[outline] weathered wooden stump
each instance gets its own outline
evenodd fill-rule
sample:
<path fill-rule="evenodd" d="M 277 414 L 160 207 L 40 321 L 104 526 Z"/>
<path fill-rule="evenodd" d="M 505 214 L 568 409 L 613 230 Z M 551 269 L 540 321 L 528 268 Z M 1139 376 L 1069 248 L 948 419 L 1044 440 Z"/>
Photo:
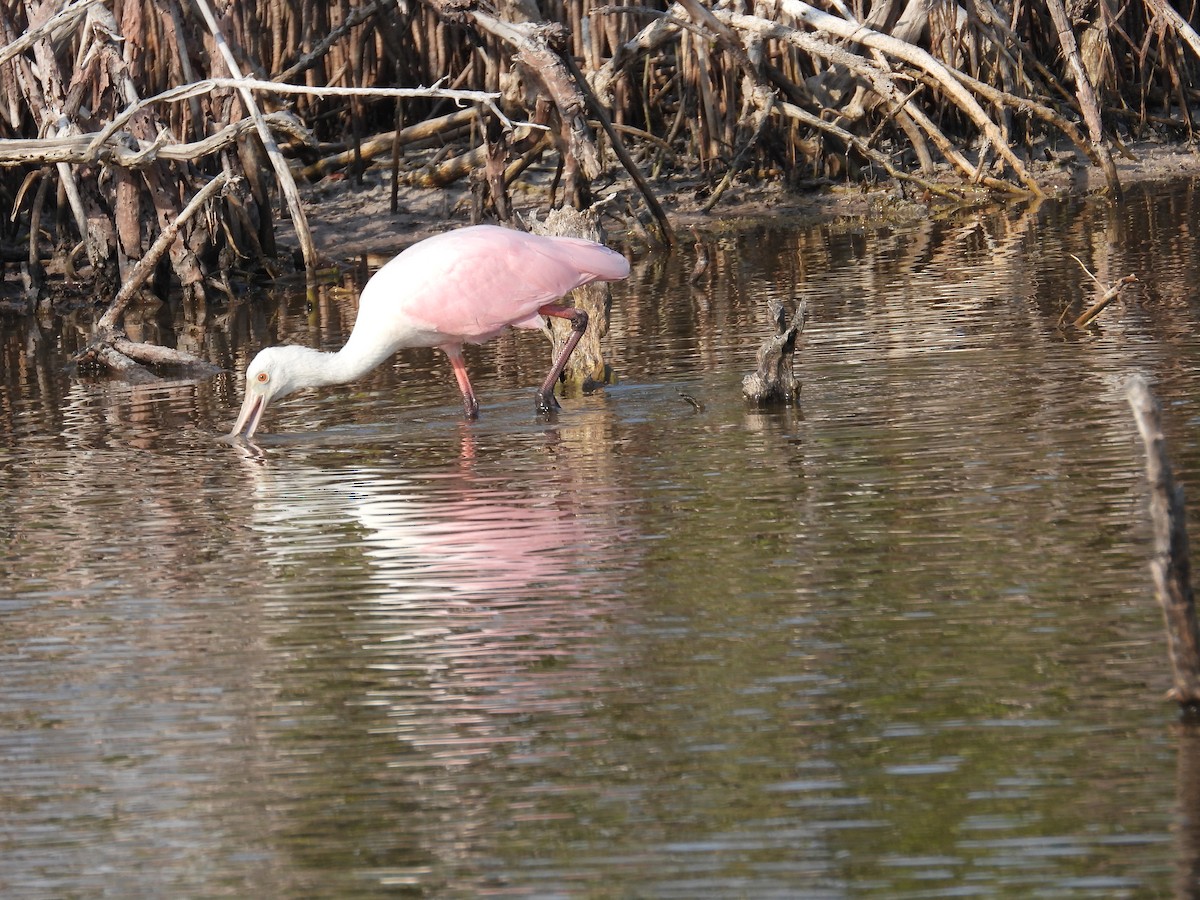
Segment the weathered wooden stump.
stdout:
<path fill-rule="evenodd" d="M 794 373 L 793 361 L 797 337 L 803 331 L 805 305 L 802 301 L 790 326 L 786 309 L 779 300 L 770 300 L 770 315 L 776 327 L 776 333 L 765 340 L 757 353 L 757 370 L 743 378 L 743 393 L 748 400 L 760 406 L 779 405 L 791 405 L 798 402 L 801 385 Z"/>
<path fill-rule="evenodd" d="M 610 327 L 611 293 L 607 283 L 598 282 L 578 288 L 569 295 L 572 305 L 588 313 L 588 326 L 572 354 L 564 371 L 562 380 L 568 392 L 589 392 L 611 382 L 612 372 L 604 358 L 601 341 Z M 545 220 L 534 222 L 531 231 L 545 235 L 575 237 L 604 242 L 595 212 L 589 210 L 581 211 L 566 206 L 551 211 Z M 570 323 L 565 320 L 550 319 L 550 331 L 555 359 L 571 332 Z"/>

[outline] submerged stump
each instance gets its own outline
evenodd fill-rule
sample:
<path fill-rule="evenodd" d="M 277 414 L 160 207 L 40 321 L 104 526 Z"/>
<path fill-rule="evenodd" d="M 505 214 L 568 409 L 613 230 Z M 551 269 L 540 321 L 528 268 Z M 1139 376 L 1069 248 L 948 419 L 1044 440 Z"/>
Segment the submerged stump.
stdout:
<path fill-rule="evenodd" d="M 589 317 L 587 328 L 569 359 L 562 376 L 562 383 L 568 392 L 590 392 L 612 381 L 612 369 L 605 361 L 601 342 L 610 327 L 611 293 L 608 283 L 595 282 L 576 289 L 568 295 L 572 305 L 585 311 Z M 552 210 L 544 220 L 532 223 L 531 232 L 544 235 L 582 238 L 602 243 L 603 236 L 594 211 L 562 207 Z M 555 359 L 571 333 L 570 323 L 565 320 L 551 319 L 549 327 Z"/>
<path fill-rule="evenodd" d="M 770 305 L 770 314 L 776 328 L 776 333 L 765 340 L 757 353 L 757 370 L 744 377 L 742 387 L 744 396 L 751 402 L 760 406 L 791 405 L 798 403 L 801 385 L 794 372 L 793 361 L 797 337 L 803 331 L 805 304 L 801 303 L 789 326 L 787 310 L 779 300 L 771 300 Z"/>

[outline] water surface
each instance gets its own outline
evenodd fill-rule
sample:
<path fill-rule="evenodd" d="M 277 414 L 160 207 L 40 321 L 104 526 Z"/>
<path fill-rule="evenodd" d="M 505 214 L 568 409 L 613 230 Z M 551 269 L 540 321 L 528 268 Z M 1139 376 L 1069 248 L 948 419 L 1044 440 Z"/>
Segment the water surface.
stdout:
<path fill-rule="evenodd" d="M 238 376 L 134 388 L 66 376 L 64 363 L 81 338 L 72 325 L 6 320 L 0 393 L 0 521 L 6 574 L 0 601 L 0 760 L 0 888 L 6 896 L 364 896 L 713 897 L 1152 896 L 1192 890 L 1200 843 L 1185 814 L 1197 803 L 1197 740 L 1162 697 L 1171 680 L 1146 565 L 1150 551 L 1141 449 L 1123 394 L 1125 379 L 1141 372 L 1163 400 L 1176 473 L 1190 488 L 1200 467 L 1198 184 L 1134 190 L 1120 205 L 1086 198 L 874 229 L 761 227 L 706 239 L 709 269 L 693 284 L 691 252 L 635 258 L 632 278 L 616 288 L 609 351 L 620 383 L 589 397 L 567 398 L 551 423 L 534 416 L 533 390 L 548 362 L 542 338 L 522 332 L 468 354 L 483 415 L 467 425 L 447 363 L 434 351 L 409 351 L 359 383 L 296 395 L 271 409 L 257 453 L 219 443 L 240 401 Z M 141 326 L 239 371 L 260 346 L 284 340 L 337 348 L 354 320 L 354 292 L 335 285 L 309 310 L 300 296 L 262 297 L 208 317 L 169 308 Z M 769 328 L 768 300 L 804 297 L 810 314 L 796 363 L 804 383 L 800 408 L 759 412 L 744 405 L 739 386 Z M 1072 254 L 1105 283 L 1134 272 L 1142 281 L 1083 331 L 1064 325 L 1099 293 Z"/>

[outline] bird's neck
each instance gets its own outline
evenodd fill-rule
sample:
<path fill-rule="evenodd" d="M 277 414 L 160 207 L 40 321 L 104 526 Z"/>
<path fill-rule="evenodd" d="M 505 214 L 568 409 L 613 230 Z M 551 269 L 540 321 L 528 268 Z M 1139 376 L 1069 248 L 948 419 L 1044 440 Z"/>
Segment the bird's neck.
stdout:
<path fill-rule="evenodd" d="M 303 352 L 302 364 L 305 371 L 305 385 L 314 387 L 341 384 L 356 380 L 370 371 L 386 359 L 390 354 L 390 348 L 379 346 L 352 346 L 353 340 L 337 352 L 329 352 L 306 348 L 300 348 Z"/>

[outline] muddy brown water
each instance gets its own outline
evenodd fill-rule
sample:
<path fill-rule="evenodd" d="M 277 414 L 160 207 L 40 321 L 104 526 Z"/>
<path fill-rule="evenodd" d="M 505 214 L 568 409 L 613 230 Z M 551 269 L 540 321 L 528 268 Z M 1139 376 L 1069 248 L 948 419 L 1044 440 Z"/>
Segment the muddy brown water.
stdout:
<path fill-rule="evenodd" d="M 1188 891 L 1200 849 L 1189 819 L 1200 756 L 1169 703 L 1163 631 L 1146 570 L 1150 549 L 1141 449 L 1122 389 L 1131 373 L 1147 375 L 1163 402 L 1177 474 L 1200 499 L 1200 183 L 1135 188 L 1122 203 L 1080 198 L 874 229 L 757 227 L 708 240 L 709 270 L 693 285 L 691 254 L 640 259 L 616 295 L 610 353 L 621 382 L 595 396 L 566 399 L 556 422 L 535 417 L 532 393 L 546 361 L 543 339 L 525 332 L 470 354 L 483 417 L 465 425 L 449 367 L 435 352 L 407 352 L 361 383 L 297 395 L 270 411 L 257 454 L 218 443 L 240 400 L 237 376 L 137 389 L 65 376 L 71 328 L 5 321 L 0 409 L 0 530 L 5 544 L 0 612 L 0 892 L 10 897 L 181 896 L 895 897 L 968 896 L 1134 897 Z M 353 320 L 353 292 L 329 287 L 311 310 L 299 295 L 260 298 L 206 319 L 179 309 L 143 327 L 239 369 L 261 344 L 285 340 L 336 348 Z M 805 387 L 798 410 L 747 410 L 738 387 L 767 328 L 767 300 L 804 295 L 810 312 L 797 363 Z M 1135 272 L 1141 282 L 1084 331 L 1059 326 L 1097 295 L 1072 253 L 1106 283 Z"/>

